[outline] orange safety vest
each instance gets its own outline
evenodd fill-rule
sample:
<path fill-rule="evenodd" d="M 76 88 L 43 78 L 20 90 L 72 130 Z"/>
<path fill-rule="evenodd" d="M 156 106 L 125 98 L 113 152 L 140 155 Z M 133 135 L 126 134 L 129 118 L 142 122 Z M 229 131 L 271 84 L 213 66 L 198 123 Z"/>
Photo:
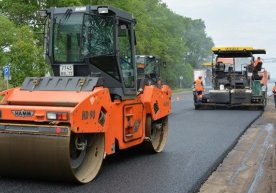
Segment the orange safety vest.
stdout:
<path fill-rule="evenodd" d="M 254 67 L 255 67 L 262 61 L 258 59 L 257 59 L 254 63 Z"/>
<path fill-rule="evenodd" d="M 276 86 L 274 86 L 273 89 L 274 96 L 276 96 Z"/>
<path fill-rule="evenodd" d="M 204 89 L 202 83 L 203 82 L 199 79 L 198 79 L 196 80 L 195 80 L 194 84 L 196 92 L 197 91 L 203 91 Z"/>

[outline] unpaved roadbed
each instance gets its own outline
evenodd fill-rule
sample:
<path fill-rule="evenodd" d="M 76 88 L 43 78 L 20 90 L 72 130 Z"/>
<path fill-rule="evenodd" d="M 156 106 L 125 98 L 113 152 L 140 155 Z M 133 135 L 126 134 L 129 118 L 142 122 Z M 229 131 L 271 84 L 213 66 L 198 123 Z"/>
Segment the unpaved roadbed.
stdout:
<path fill-rule="evenodd" d="M 260 118 L 254 123 L 250 127 L 240 139 L 234 149 L 230 152 L 217 169 L 200 188 L 200 193 L 265 193 L 276 192 L 276 177 L 275 172 L 276 166 L 275 141 L 276 134 L 275 130 L 276 124 L 276 111 L 272 99 L 270 99 L 266 110 Z"/>

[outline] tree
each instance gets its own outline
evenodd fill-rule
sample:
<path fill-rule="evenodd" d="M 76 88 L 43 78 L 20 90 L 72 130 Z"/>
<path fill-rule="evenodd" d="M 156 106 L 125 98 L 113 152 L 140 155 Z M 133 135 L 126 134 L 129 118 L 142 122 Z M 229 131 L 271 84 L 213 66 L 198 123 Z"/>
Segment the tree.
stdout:
<path fill-rule="evenodd" d="M 13 86 L 17 86 L 21 84 L 26 76 L 44 76 L 48 68 L 43 57 L 41 53 L 42 53 L 41 49 L 36 45 L 33 31 L 27 26 L 17 27 L 10 21 L 6 18 L 0 15 L 0 47 L 1 45 L 0 54 L 0 66 L 1 68 L 5 65 L 9 64 L 11 67 L 11 73 L 12 79 L 10 82 Z"/>
<path fill-rule="evenodd" d="M 198 20 L 188 20 L 187 26 L 187 30 L 184 34 L 184 38 L 185 37 L 187 41 L 186 45 L 190 48 L 186 56 L 186 62 L 187 62 L 193 65 L 193 67 L 197 67 L 201 65 L 205 59 L 206 60 L 211 54 L 211 50 L 210 50 L 214 45 L 214 44 L 211 38 L 207 36 L 206 32 L 205 31 L 205 26 L 204 22 L 200 19 L 196 19 Z"/>
<path fill-rule="evenodd" d="M 163 61 L 167 62 L 167 68 L 162 70 L 163 79 L 167 81 L 170 86 L 175 87 L 179 85 L 177 83 L 180 73 L 183 77 L 185 86 L 189 86 L 192 82 L 193 71 L 192 67 L 197 67 L 201 65 L 203 61 L 211 55 L 211 47 L 214 45 L 212 39 L 206 35 L 204 22 L 200 19 L 195 20 L 175 14 L 161 0 L 75 0 L 39 0 L 7 0 L 3 1 L 0 1 L 0 11 L 17 25 L 27 24 L 34 32 L 41 31 L 41 27 L 37 25 L 40 21 L 37 16 L 36 11 L 42 9 L 50 7 L 71 6 L 78 6 L 92 4 L 104 5 L 109 5 L 117 7 L 134 14 L 137 21 L 136 31 L 137 41 L 136 50 L 138 54 L 142 54 L 159 55 Z M 39 39 L 40 36 L 36 36 L 31 38 Z M 10 51 L 15 54 L 15 49 Z"/>
<path fill-rule="evenodd" d="M 0 66 L 1 70 L 4 64 L 5 66 L 9 61 L 8 56 L 7 58 L 7 53 L 10 49 L 10 45 L 11 45 L 15 37 L 15 26 L 6 18 L 2 16 L 0 16 Z"/>

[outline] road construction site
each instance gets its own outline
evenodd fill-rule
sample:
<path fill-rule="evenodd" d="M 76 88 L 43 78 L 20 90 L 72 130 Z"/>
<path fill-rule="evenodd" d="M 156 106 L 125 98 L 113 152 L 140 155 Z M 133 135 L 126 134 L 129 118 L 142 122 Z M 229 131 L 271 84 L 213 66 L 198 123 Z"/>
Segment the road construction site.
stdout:
<path fill-rule="evenodd" d="M 105 159 L 99 176 L 93 182 L 79 186 L 75 184 L 46 181 L 42 181 L 31 179 L 5 178 L 0 178 L 1 192 L 88 192 L 165 192 L 196 192 L 200 189 L 203 192 L 239 192 L 244 192 L 245 187 L 251 187 L 255 190 L 256 185 L 262 182 L 263 177 L 269 177 L 272 173 L 264 174 L 272 165 L 266 162 L 271 160 L 266 157 L 273 154 L 273 146 L 270 138 L 274 136 L 271 119 L 274 115 L 274 109 L 269 106 L 264 114 L 260 111 L 220 110 L 210 110 L 198 111 L 193 109 L 192 100 L 192 94 L 188 92 L 173 95 L 172 100 L 172 113 L 169 118 L 170 126 L 167 145 L 162 153 L 155 155 L 150 155 L 139 147 L 121 151 Z M 217 171 L 228 171 L 233 173 L 226 175 L 222 172 L 222 176 L 229 177 L 228 179 L 224 179 L 220 176 L 213 180 Z M 234 152 L 238 152 L 234 159 L 236 164 L 223 160 L 228 158 Z M 240 141 L 245 138 L 248 146 L 242 145 L 239 151 Z M 248 184 L 240 181 L 243 177 Z M 254 170 L 246 171 L 252 168 L 248 166 L 254 166 Z M 224 164 L 228 170 L 223 169 Z M 249 132 L 251 137 L 246 137 Z M 248 171 L 248 175 L 243 173 Z M 229 186 L 226 187 L 227 182 Z"/>

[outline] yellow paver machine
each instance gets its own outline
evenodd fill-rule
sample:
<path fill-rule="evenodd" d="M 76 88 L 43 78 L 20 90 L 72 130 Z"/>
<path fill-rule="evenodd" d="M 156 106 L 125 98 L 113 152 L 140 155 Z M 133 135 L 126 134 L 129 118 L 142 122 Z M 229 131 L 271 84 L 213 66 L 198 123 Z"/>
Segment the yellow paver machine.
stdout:
<path fill-rule="evenodd" d="M 211 65 L 210 65 L 212 77 L 212 88 L 205 92 L 203 96 L 198 97 L 194 91 L 194 103 L 195 109 L 216 109 L 220 108 L 227 109 L 234 109 L 238 108 L 249 109 L 264 109 L 266 105 L 267 81 L 268 77 L 268 73 L 263 67 L 262 60 L 255 58 L 261 54 L 266 54 L 265 49 L 255 49 L 252 47 L 215 47 L 211 49 L 213 53 Z"/>

